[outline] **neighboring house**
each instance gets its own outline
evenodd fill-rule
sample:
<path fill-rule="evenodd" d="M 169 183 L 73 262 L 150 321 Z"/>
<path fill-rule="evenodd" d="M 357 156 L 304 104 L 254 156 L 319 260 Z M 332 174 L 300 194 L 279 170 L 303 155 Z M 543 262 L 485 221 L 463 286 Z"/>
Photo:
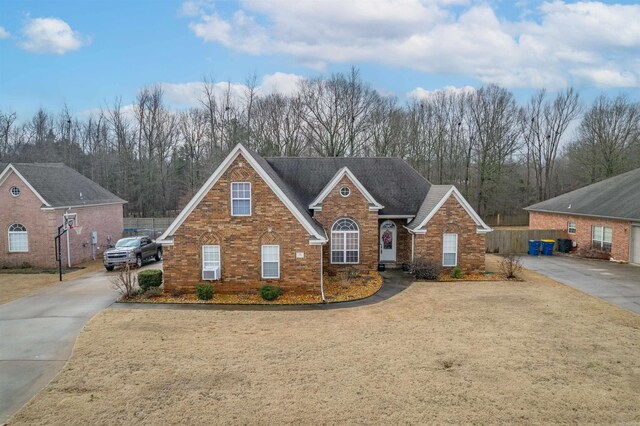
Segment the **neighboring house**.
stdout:
<path fill-rule="evenodd" d="M 578 253 L 587 256 L 609 256 L 615 260 L 640 264 L 640 168 L 576 190 L 525 208 L 529 213 L 529 228 L 534 229 L 553 229 L 566 231 L 566 237 L 576 241 Z"/>
<path fill-rule="evenodd" d="M 37 267 L 53 268 L 56 264 L 55 260 L 54 239 L 57 234 L 58 226 L 62 225 L 64 215 L 76 216 L 78 228 L 67 232 L 61 239 L 61 252 L 64 265 L 74 265 L 100 255 L 107 245 L 121 237 L 123 229 L 123 204 L 126 202 L 71 168 L 59 163 L 12 163 L 0 168 L 0 245 L 0 267 L 29 265 Z"/>
<path fill-rule="evenodd" d="M 331 274 L 350 268 L 366 271 L 376 270 L 378 263 L 400 264 L 416 258 L 426 258 L 448 267 L 460 266 L 465 271 L 484 271 L 484 233 L 491 231 L 452 185 L 432 185 L 402 160 L 397 158 L 264 158 L 241 145 L 237 145 L 159 239 L 164 246 L 164 291 L 179 289 L 190 291 L 203 280 L 216 280 L 216 291 L 226 293 L 253 291 L 266 283 L 297 292 L 319 292 L 324 271 Z"/>

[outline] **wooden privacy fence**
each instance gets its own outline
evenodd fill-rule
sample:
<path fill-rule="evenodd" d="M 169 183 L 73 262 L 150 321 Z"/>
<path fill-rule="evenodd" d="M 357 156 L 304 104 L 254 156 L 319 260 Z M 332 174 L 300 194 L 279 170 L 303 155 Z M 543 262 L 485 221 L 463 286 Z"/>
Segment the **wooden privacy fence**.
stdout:
<path fill-rule="evenodd" d="M 496 215 L 487 215 L 482 218 L 488 226 L 528 226 L 529 220 L 527 212 L 519 214 L 511 215 L 494 214 Z"/>
<path fill-rule="evenodd" d="M 155 239 L 165 231 L 169 226 L 173 222 L 174 218 L 144 218 L 124 217 L 124 236 L 146 235 Z"/>
<path fill-rule="evenodd" d="M 547 239 L 556 241 L 558 238 L 566 238 L 565 232 L 561 230 L 510 230 L 495 230 L 485 235 L 486 253 L 514 254 L 524 254 L 528 252 L 528 240 L 540 240 Z M 557 250 L 557 241 L 555 249 Z"/>

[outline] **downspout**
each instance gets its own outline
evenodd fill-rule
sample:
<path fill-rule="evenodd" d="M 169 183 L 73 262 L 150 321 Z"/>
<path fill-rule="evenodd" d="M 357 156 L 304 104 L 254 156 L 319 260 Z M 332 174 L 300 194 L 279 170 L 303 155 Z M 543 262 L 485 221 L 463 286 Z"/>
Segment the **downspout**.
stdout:
<path fill-rule="evenodd" d="M 323 244 L 321 244 L 320 247 L 320 284 L 321 294 L 322 304 L 326 303 L 323 285 Z"/>
<path fill-rule="evenodd" d="M 415 239 L 415 233 L 412 232 L 411 235 L 412 235 L 411 250 L 411 260 L 413 263 L 414 259 L 414 255 Z"/>

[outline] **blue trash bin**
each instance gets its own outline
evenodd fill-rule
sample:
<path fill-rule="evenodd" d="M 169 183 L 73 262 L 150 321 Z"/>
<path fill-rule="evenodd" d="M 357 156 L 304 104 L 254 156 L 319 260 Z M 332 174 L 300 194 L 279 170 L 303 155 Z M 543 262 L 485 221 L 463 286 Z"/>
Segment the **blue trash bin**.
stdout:
<path fill-rule="evenodd" d="M 538 256 L 540 252 L 541 242 L 542 241 L 533 240 L 529 240 L 528 245 L 529 249 L 528 254 L 532 256 Z"/>
<path fill-rule="evenodd" d="M 555 240 L 542 240 L 542 254 L 548 256 L 554 255 L 553 254 L 555 244 Z"/>

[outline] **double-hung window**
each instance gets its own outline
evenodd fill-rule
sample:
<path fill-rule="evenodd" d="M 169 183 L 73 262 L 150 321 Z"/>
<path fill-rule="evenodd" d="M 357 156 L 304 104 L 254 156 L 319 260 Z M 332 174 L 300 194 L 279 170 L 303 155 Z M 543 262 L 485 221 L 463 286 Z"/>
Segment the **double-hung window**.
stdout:
<path fill-rule="evenodd" d="M 9 252 L 28 252 L 28 234 L 26 229 L 24 225 L 20 224 L 13 224 L 9 226 L 8 233 L 8 244 Z"/>
<path fill-rule="evenodd" d="M 577 227 L 575 222 L 568 222 L 567 230 L 568 234 L 576 234 L 577 230 Z"/>
<path fill-rule="evenodd" d="M 343 218 L 335 222 L 332 228 L 331 237 L 331 263 L 338 264 L 357 264 L 359 261 L 359 229 L 357 224 L 352 219 Z"/>
<path fill-rule="evenodd" d="M 276 279 L 280 278 L 280 259 L 279 255 L 280 251 L 280 245 L 262 245 L 262 278 L 267 279 Z"/>
<path fill-rule="evenodd" d="M 202 245 L 202 275 L 203 279 L 208 280 L 216 280 L 220 279 L 221 273 L 221 266 L 220 245 Z"/>
<path fill-rule="evenodd" d="M 600 226 L 592 226 L 592 248 L 595 249 L 607 252 L 611 252 L 612 244 L 612 228 L 608 227 Z"/>
<path fill-rule="evenodd" d="M 232 216 L 251 216 L 251 182 L 231 182 L 231 212 Z"/>
<path fill-rule="evenodd" d="M 448 233 L 443 235 L 443 266 L 448 267 L 452 267 L 457 266 L 458 244 L 458 235 L 456 234 Z"/>

